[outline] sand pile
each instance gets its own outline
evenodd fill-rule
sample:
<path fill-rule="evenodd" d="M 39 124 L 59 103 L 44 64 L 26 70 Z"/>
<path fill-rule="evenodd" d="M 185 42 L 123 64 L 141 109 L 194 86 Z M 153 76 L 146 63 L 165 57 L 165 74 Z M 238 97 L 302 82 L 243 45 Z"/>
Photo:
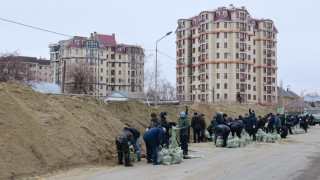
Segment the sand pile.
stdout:
<path fill-rule="evenodd" d="M 168 111 L 168 121 L 177 121 L 179 116 L 179 112 L 185 109 L 185 106 L 166 106 L 153 108 L 136 101 L 119 102 L 115 102 L 107 104 L 101 101 L 89 98 L 77 97 L 69 98 L 62 96 L 38 93 L 27 87 L 16 83 L 1 83 L 0 89 L 0 179 L 9 179 L 40 174 L 64 168 L 90 164 L 103 165 L 107 165 L 111 162 L 110 158 L 111 154 L 116 154 L 114 139 L 117 134 L 122 131 L 124 126 L 133 126 L 143 132 L 149 124 L 149 117 L 152 111 L 158 114 L 162 111 Z M 227 112 L 229 116 L 235 117 L 247 111 L 248 107 L 234 103 L 229 104 L 207 105 L 194 105 L 190 107 L 190 115 L 195 111 L 207 114 L 207 124 L 214 114 L 219 111 Z M 275 109 L 260 108 L 252 106 L 257 114 L 265 114 Z"/>

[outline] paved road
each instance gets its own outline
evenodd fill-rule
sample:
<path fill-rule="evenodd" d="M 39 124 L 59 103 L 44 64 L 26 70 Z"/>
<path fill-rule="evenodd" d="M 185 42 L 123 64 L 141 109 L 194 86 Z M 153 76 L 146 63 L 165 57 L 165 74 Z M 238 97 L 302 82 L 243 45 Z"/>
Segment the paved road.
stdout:
<path fill-rule="evenodd" d="M 119 166 L 111 168 L 102 167 L 96 168 L 81 168 L 71 171 L 53 176 L 45 179 L 52 180 L 62 179 L 69 180 L 103 180 L 110 179 L 114 180 L 129 179 L 127 178 L 140 180 L 149 179 L 182 179 L 186 180 L 205 179 L 250 179 L 254 180 L 273 179 L 302 179 L 306 180 L 313 179 L 320 179 L 320 126 L 311 128 L 307 134 L 294 135 L 290 135 L 287 139 L 279 141 L 275 143 L 255 143 L 242 148 L 231 149 L 214 147 L 212 143 L 189 144 L 192 148 L 200 150 L 199 154 L 203 154 L 205 157 L 201 159 L 196 159 L 186 160 L 180 164 L 168 166 L 154 166 L 146 163 L 145 160 L 134 164 L 134 167 L 130 168 Z"/>

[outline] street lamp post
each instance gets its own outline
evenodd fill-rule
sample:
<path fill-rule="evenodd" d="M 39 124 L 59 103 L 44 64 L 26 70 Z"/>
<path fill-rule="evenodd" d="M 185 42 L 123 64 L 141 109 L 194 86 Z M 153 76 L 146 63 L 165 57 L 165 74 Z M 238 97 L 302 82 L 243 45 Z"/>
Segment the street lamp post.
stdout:
<path fill-rule="evenodd" d="M 156 42 L 156 62 L 155 66 L 156 66 L 155 72 L 156 70 L 155 75 L 155 106 L 157 106 L 158 97 L 157 90 L 157 70 L 158 72 L 157 65 L 157 54 L 158 50 L 157 47 L 157 43 L 164 38 L 172 33 L 172 31 L 171 31 L 167 33 L 166 34 L 166 35 L 161 38 L 157 41 Z"/>

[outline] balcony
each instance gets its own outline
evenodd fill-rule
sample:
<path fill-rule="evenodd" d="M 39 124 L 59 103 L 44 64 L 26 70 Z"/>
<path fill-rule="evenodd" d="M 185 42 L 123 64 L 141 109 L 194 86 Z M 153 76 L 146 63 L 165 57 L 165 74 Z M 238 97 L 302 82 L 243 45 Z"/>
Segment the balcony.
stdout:
<path fill-rule="evenodd" d="M 183 73 L 184 72 L 179 72 L 179 75 L 182 75 Z"/>
<path fill-rule="evenodd" d="M 271 81 L 267 81 L 267 84 L 270 85 L 273 83 Z"/>
<path fill-rule="evenodd" d="M 178 81 L 178 84 L 182 84 L 183 81 Z"/>
<path fill-rule="evenodd" d="M 193 72 L 189 72 L 189 75 L 193 75 L 195 73 Z"/>
<path fill-rule="evenodd" d="M 265 92 L 268 94 L 272 94 L 272 93 L 271 89 L 270 91 Z"/>
<path fill-rule="evenodd" d="M 272 57 L 272 54 L 267 54 L 267 57 Z"/>
<path fill-rule="evenodd" d="M 244 79 L 240 79 L 240 82 L 244 82 L 247 81 L 243 78 Z"/>
<path fill-rule="evenodd" d="M 245 72 L 245 69 L 240 69 L 240 72 Z"/>
<path fill-rule="evenodd" d="M 240 41 L 245 41 L 245 39 L 244 38 L 240 38 Z"/>
<path fill-rule="evenodd" d="M 135 82 L 131 82 L 131 85 L 135 85 L 136 83 Z"/>
<path fill-rule="evenodd" d="M 180 67 L 181 65 L 185 65 L 185 62 L 179 62 Z"/>
<path fill-rule="evenodd" d="M 271 72 L 267 72 L 267 75 L 270 76 L 273 74 Z"/>
<path fill-rule="evenodd" d="M 240 88 L 240 92 L 245 92 L 245 88 Z"/>
<path fill-rule="evenodd" d="M 201 82 L 205 82 L 207 80 L 205 79 L 201 79 Z"/>
<path fill-rule="evenodd" d="M 240 52 L 244 52 L 246 50 L 244 48 L 240 48 Z"/>
<path fill-rule="evenodd" d="M 247 29 L 245 28 L 240 28 L 240 31 L 247 31 Z"/>
<path fill-rule="evenodd" d="M 267 66 L 272 66 L 272 63 L 267 63 Z"/>

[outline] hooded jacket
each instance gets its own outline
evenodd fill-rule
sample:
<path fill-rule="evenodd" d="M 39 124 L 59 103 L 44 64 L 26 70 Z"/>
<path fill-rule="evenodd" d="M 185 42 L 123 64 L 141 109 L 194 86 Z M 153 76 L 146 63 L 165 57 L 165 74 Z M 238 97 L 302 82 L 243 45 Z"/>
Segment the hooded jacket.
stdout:
<path fill-rule="evenodd" d="M 165 117 L 164 117 L 166 114 L 166 112 L 161 112 L 160 115 L 161 119 L 160 117 L 160 125 L 163 127 L 167 127 L 168 125 L 168 123 Z"/>
<path fill-rule="evenodd" d="M 140 137 L 140 133 L 136 128 L 130 127 L 125 127 L 124 130 L 127 130 L 131 132 L 135 140 L 139 138 Z"/>
<path fill-rule="evenodd" d="M 218 135 L 223 136 L 223 134 L 224 134 L 230 131 L 230 128 L 228 126 L 224 125 L 218 125 L 215 129 L 215 133 L 216 131 Z"/>
<path fill-rule="evenodd" d="M 181 129 L 180 130 L 180 134 L 183 135 L 188 135 L 189 124 L 188 117 L 186 114 L 184 117 L 180 117 L 179 120 L 179 125 Z"/>
<path fill-rule="evenodd" d="M 275 124 L 277 128 L 281 128 L 282 127 L 281 124 L 281 118 L 278 116 L 276 116 L 275 120 Z"/>
<path fill-rule="evenodd" d="M 243 120 L 245 128 L 245 130 L 248 130 L 246 131 L 254 129 L 257 127 L 257 118 L 255 117 L 255 113 L 251 113 L 250 117 L 248 118 L 244 118 Z"/>
<path fill-rule="evenodd" d="M 191 127 L 194 129 L 202 129 L 202 121 L 200 116 L 196 115 L 193 117 L 192 118 L 191 123 Z"/>

